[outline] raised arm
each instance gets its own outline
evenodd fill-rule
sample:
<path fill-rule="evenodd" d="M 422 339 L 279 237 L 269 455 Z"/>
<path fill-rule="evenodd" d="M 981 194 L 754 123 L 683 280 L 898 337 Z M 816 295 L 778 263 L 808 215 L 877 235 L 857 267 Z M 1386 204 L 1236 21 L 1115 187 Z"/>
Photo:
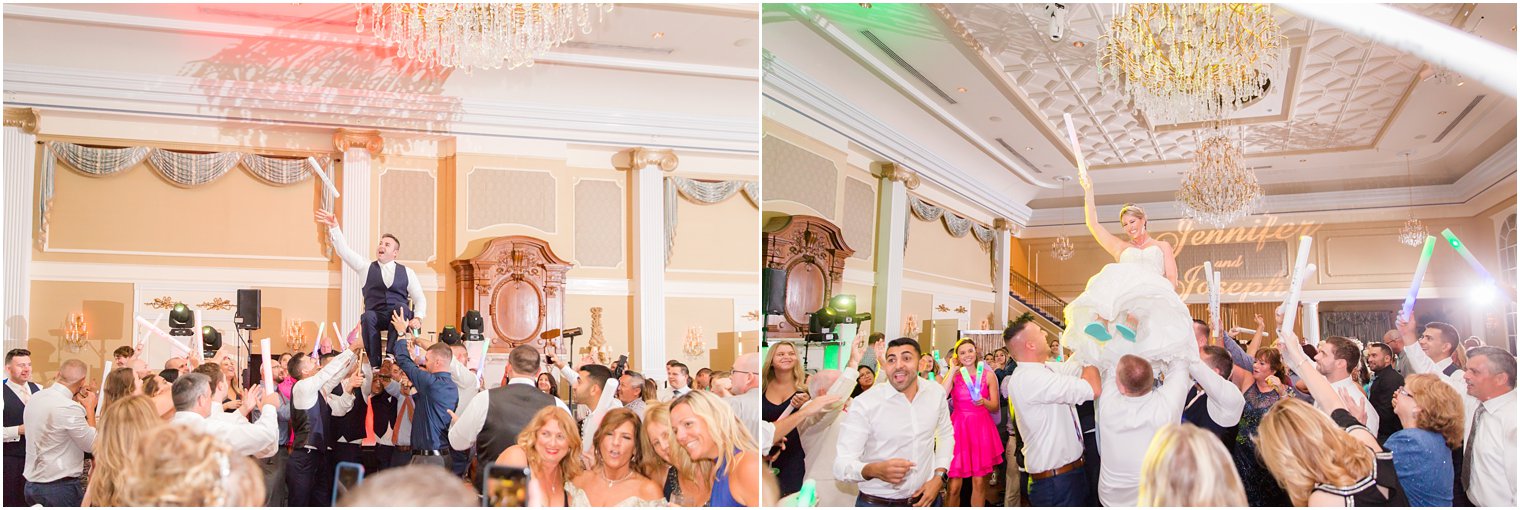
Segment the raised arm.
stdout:
<path fill-rule="evenodd" d="M 1202 387 L 1204 393 L 1209 397 L 1207 401 L 1207 408 L 1210 418 L 1218 425 L 1228 427 L 1237 425 L 1242 414 L 1245 402 L 1242 391 L 1228 380 L 1221 377 L 1204 363 L 1200 360 L 1191 360 L 1188 366 L 1189 375 Z"/>
<path fill-rule="evenodd" d="M 1092 189 L 1092 183 L 1085 176 L 1078 179 L 1084 191 L 1084 221 L 1089 231 L 1102 248 L 1117 261 L 1124 248 L 1125 242 L 1107 231 L 1098 221 Z"/>
<path fill-rule="evenodd" d="M 408 294 L 412 304 L 412 309 L 415 320 L 419 321 L 427 316 L 427 299 L 421 285 L 421 281 L 410 267 L 406 267 L 408 279 Z"/>
<path fill-rule="evenodd" d="M 345 265 L 354 270 L 363 272 L 368 262 L 362 255 L 352 249 L 343 238 L 342 232 L 338 224 L 336 216 L 331 212 L 319 208 L 315 214 L 316 222 L 327 227 L 331 244 Z"/>
<path fill-rule="evenodd" d="M 1326 377 L 1318 371 L 1314 364 L 1301 349 L 1282 349 L 1284 361 L 1289 368 L 1308 388 L 1316 403 L 1322 403 L 1325 410 L 1333 416 L 1336 410 L 1347 410 L 1344 400 L 1336 391 Z M 1383 451 L 1374 434 L 1363 424 L 1362 428 L 1349 431 L 1355 438 L 1377 451 Z M 1281 342 L 1285 345 L 1297 345 L 1299 338 L 1291 331 L 1283 331 L 1280 335 Z"/>

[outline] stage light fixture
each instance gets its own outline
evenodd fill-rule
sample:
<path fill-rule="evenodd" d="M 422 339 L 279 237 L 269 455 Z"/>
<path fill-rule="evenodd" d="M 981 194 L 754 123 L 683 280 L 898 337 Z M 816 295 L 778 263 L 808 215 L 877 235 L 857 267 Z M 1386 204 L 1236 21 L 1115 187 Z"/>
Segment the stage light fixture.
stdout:
<path fill-rule="evenodd" d="M 194 314 L 184 303 L 176 303 L 169 313 L 169 335 L 179 337 L 188 337 L 194 335 L 195 319 Z"/>
<path fill-rule="evenodd" d="M 484 329 L 483 318 L 478 310 L 469 310 L 465 314 L 462 320 L 462 328 L 465 341 L 477 341 L 484 340 Z"/>
<path fill-rule="evenodd" d="M 202 348 L 204 353 L 204 357 L 209 358 L 215 356 L 217 352 L 221 350 L 222 346 L 222 340 L 220 332 L 216 329 L 208 325 L 202 327 Z"/>

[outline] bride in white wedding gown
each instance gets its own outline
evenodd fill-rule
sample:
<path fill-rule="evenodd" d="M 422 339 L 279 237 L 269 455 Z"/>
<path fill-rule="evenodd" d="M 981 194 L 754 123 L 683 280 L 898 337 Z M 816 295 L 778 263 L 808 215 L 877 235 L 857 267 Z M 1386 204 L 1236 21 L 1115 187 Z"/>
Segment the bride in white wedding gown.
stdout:
<path fill-rule="evenodd" d="M 1133 354 L 1154 362 L 1196 358 L 1198 349 L 1192 335 L 1192 317 L 1176 291 L 1178 271 L 1171 246 L 1167 243 L 1150 237 L 1146 228 L 1146 212 L 1133 204 L 1126 204 L 1120 214 L 1121 226 L 1130 239 L 1126 241 L 1108 232 L 1098 223 L 1091 185 L 1084 172 L 1079 181 L 1084 191 L 1084 213 L 1087 227 L 1100 246 L 1115 259 L 1089 280 L 1084 292 L 1065 307 L 1066 330 L 1062 333 L 1062 343 L 1080 357 L 1100 367 L 1111 367 L 1124 354 Z"/>

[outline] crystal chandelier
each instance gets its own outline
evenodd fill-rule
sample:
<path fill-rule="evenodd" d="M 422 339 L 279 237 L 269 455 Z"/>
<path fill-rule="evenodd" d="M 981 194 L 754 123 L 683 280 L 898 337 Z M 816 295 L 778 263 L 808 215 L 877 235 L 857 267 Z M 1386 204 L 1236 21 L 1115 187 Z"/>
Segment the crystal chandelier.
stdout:
<path fill-rule="evenodd" d="M 612 4 L 594 3 L 559 4 L 555 3 L 530 4 L 420 3 L 359 3 L 356 31 L 371 30 L 378 38 L 398 47 L 400 56 L 432 65 L 460 69 L 468 73 L 478 68 L 495 69 L 505 66 L 510 69 L 533 64 L 534 59 L 570 40 L 578 33 L 589 34 L 592 26 L 591 13 L 596 12 L 596 23 L 613 8 Z"/>
<path fill-rule="evenodd" d="M 1413 201 L 1412 196 L 1412 172 L 1409 159 L 1411 152 L 1403 152 L 1406 162 L 1406 173 L 1409 197 L 1408 219 L 1400 231 L 1398 237 L 1400 242 L 1411 247 L 1422 246 L 1428 234 L 1426 227 L 1420 221 L 1412 216 Z"/>
<path fill-rule="evenodd" d="M 1071 240 L 1064 234 L 1060 234 L 1051 245 L 1051 253 L 1052 257 L 1059 261 L 1066 261 L 1072 258 L 1074 254 L 1074 246 Z M 1062 193 L 1064 199 L 1065 195 L 1065 184 L 1072 180 L 1070 176 L 1059 176 L 1055 179 L 1062 183 Z"/>
<path fill-rule="evenodd" d="M 697 326 L 689 326 L 686 333 L 683 344 L 683 351 L 686 356 L 690 358 L 697 358 L 707 351 L 705 344 L 702 338 L 703 333 L 701 327 Z"/>
<path fill-rule="evenodd" d="M 1132 105 L 1148 114 L 1153 125 L 1222 118 L 1251 99 L 1264 95 L 1286 40 L 1267 4 L 1185 4 L 1138 3 L 1124 5 L 1113 15 L 1098 58 L 1104 79 L 1117 81 Z"/>
<path fill-rule="evenodd" d="M 1193 166 L 1183 177 L 1175 199 L 1187 218 L 1221 228 L 1249 213 L 1263 197 L 1263 192 L 1254 173 L 1243 166 L 1244 158 L 1242 150 L 1220 132 L 1205 139 L 1194 156 Z"/>

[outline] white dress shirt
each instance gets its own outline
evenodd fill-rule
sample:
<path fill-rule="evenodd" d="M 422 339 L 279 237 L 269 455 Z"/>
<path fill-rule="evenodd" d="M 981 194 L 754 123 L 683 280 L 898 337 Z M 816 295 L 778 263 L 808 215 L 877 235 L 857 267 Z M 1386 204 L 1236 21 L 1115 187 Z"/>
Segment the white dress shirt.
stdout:
<path fill-rule="evenodd" d="M 1482 403 L 1482 414 L 1476 435 L 1466 438 L 1465 448 L 1471 450 L 1470 485 L 1466 492 L 1471 502 L 1478 506 L 1491 507 L 1515 507 L 1517 491 L 1516 479 L 1517 461 L 1516 392 L 1512 389 L 1506 393 Z M 1480 417 L 1476 414 L 1478 404 L 1477 399 L 1464 394 L 1468 407 L 1465 435 L 1471 435 L 1474 421 Z"/>
<path fill-rule="evenodd" d="M 480 390 L 480 379 L 463 364 L 456 359 L 452 359 L 449 368 L 450 377 L 458 389 L 458 397 L 454 411 L 456 415 L 462 412 L 464 408 L 476 395 Z"/>
<path fill-rule="evenodd" d="M 25 477 L 28 481 L 42 483 L 82 475 L 84 454 L 93 450 L 97 430 L 88 424 L 84 407 L 74 400 L 73 392 L 61 384 L 55 384 L 33 395 L 24 412 L 23 422 L 27 429 Z"/>
<path fill-rule="evenodd" d="M 333 408 L 334 416 L 344 416 L 352 405 L 352 397 L 348 396 L 348 408 L 342 409 L 342 414 L 338 414 L 338 408 L 344 399 L 330 394 L 332 389 L 341 383 L 343 375 L 347 373 L 351 364 L 357 359 L 353 351 L 346 350 L 332 359 L 316 374 L 311 377 L 299 380 L 292 386 L 292 412 L 299 411 L 305 411 L 316 405 L 319 396 L 327 400 Z"/>
<path fill-rule="evenodd" d="M 339 227 L 329 227 L 330 243 L 346 266 L 360 273 L 362 279 L 366 275 L 371 261 L 352 249 L 347 243 Z M 421 285 L 421 281 L 410 267 L 401 266 L 406 270 L 408 282 L 407 290 L 411 303 L 411 309 L 415 317 L 419 319 L 427 316 L 427 301 Z M 395 271 L 399 264 L 393 261 L 379 264 L 382 282 L 387 288 L 393 284 Z M 382 318 L 382 324 L 389 324 L 390 318 Z"/>
<path fill-rule="evenodd" d="M 31 390 L 28 384 L 18 384 L 6 378 L 5 384 L 21 401 L 23 405 L 27 405 L 31 398 Z M 17 426 L 3 427 L 3 442 L 17 442 L 21 440 L 20 425 Z"/>
<path fill-rule="evenodd" d="M 1365 425 L 1373 436 L 1377 437 L 1380 424 L 1380 417 L 1370 400 L 1363 392 L 1363 388 L 1349 376 L 1340 380 L 1331 383 L 1331 387 L 1338 393 L 1343 393 L 1350 398 L 1342 404 L 1348 407 L 1358 406 L 1362 408 L 1366 415 Z M 1330 411 L 1326 406 L 1328 402 L 1317 400 L 1315 406 L 1328 415 Z"/>
<path fill-rule="evenodd" d="M 940 469 L 948 470 L 953 455 L 955 439 L 945 392 L 942 385 L 916 377 L 917 393 L 912 401 L 889 384 L 876 385 L 855 398 L 840 424 L 840 439 L 832 472 L 836 480 L 857 483 L 861 493 L 888 499 L 908 499 Z M 879 479 L 866 480 L 861 472 L 867 464 L 891 459 L 905 459 L 915 464 L 900 484 L 892 484 Z"/>
<path fill-rule="evenodd" d="M 258 458 L 267 458 L 273 456 L 278 448 L 278 429 L 276 409 L 271 405 L 262 405 L 260 417 L 255 423 L 249 423 L 241 415 L 234 413 L 224 413 L 213 410 L 211 419 L 194 412 L 184 411 L 177 412 L 169 422 L 185 425 L 218 438 L 238 455 L 246 455 Z"/>
<path fill-rule="evenodd" d="M 614 378 L 609 378 L 604 385 L 601 397 L 582 425 L 581 437 L 582 441 L 582 459 L 586 465 L 592 465 L 594 461 L 594 454 L 596 446 L 594 435 L 606 413 L 613 409 L 621 407 L 621 403 L 614 397 L 620 382 Z"/>
<path fill-rule="evenodd" d="M 1119 390 L 1113 368 L 1104 374 L 1102 392 L 1096 404 L 1099 449 L 1102 460 L 1098 488 L 1099 497 L 1103 506 L 1136 506 L 1144 457 L 1154 435 L 1161 427 L 1179 422 L 1188 391 L 1193 386 L 1186 363 L 1177 362 L 1167 369 L 1165 383 L 1155 387 L 1145 395 L 1135 397 L 1124 395 Z"/>
<path fill-rule="evenodd" d="M 657 393 L 657 399 L 662 402 L 669 402 L 691 391 L 690 387 L 684 387 L 675 389 L 665 388 L 660 389 Z"/>
<path fill-rule="evenodd" d="M 836 458 L 841 428 L 838 424 L 845 414 L 843 410 L 857 384 L 857 379 L 844 372 L 824 394 L 841 396 L 842 400 L 829 406 L 817 415 L 810 417 L 799 425 L 801 442 L 804 451 L 809 453 L 805 459 L 805 479 L 816 480 L 817 507 L 852 507 L 860 491 L 855 484 L 834 480 L 833 468 Z M 767 445 L 774 443 L 768 440 Z"/>
<path fill-rule="evenodd" d="M 770 434 L 763 433 L 762 429 L 772 424 L 762 419 L 762 410 L 760 402 L 761 395 L 759 386 L 745 393 L 723 398 L 745 429 L 749 431 L 763 450 L 768 449 L 773 442 Z"/>
<path fill-rule="evenodd" d="M 1452 357 L 1448 357 L 1438 362 L 1433 360 L 1416 344 L 1403 349 L 1405 354 L 1403 359 L 1407 360 L 1413 373 L 1426 373 L 1435 375 L 1456 389 L 1459 395 L 1467 396 L 1464 370 L 1458 369 L 1448 376 L 1444 372 L 1454 361 Z"/>
<path fill-rule="evenodd" d="M 1188 368 L 1189 374 L 1202 389 L 1202 394 L 1207 396 L 1206 409 L 1211 420 L 1217 425 L 1223 427 L 1232 427 L 1237 425 L 1243 413 L 1245 402 L 1244 395 L 1237 385 L 1220 376 L 1200 360 L 1194 359 L 1189 362 Z M 1184 410 L 1188 407 L 1185 403 Z"/>
<path fill-rule="evenodd" d="M 490 400 L 488 391 L 482 391 L 475 394 L 464 407 L 448 430 L 448 439 L 451 447 L 457 451 L 467 450 L 475 445 L 476 440 L 483 429 L 484 424 L 489 413 Z M 515 377 L 508 380 L 508 385 L 519 384 L 529 386 L 537 390 L 535 378 Z M 555 405 L 568 413 L 569 409 L 563 402 L 556 398 Z"/>
<path fill-rule="evenodd" d="M 1076 362 L 1019 362 L 1005 385 L 1009 390 L 1017 428 L 1024 444 L 1025 472 L 1038 473 L 1054 469 L 1075 461 L 1083 455 L 1083 443 L 1075 405 L 1094 399 L 1093 388 L 1079 376 L 1083 367 Z"/>

